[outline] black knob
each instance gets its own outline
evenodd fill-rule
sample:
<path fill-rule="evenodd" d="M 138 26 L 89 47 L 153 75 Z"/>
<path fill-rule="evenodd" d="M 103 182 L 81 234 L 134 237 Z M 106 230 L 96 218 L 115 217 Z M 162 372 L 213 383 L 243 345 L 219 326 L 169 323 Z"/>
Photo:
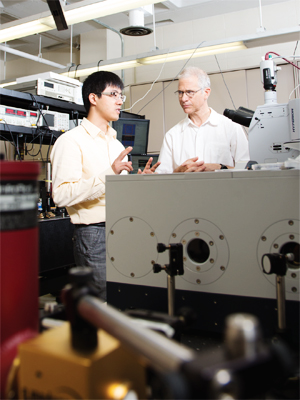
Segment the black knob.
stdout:
<path fill-rule="evenodd" d="M 158 253 L 160 253 L 164 252 L 167 248 L 167 247 L 166 245 L 162 243 L 158 243 L 157 245 L 157 249 Z"/>
<path fill-rule="evenodd" d="M 262 257 L 262 265 L 263 271 L 264 273 L 269 275 L 271 274 L 275 274 L 280 276 L 284 276 L 286 275 L 287 267 L 286 263 L 287 259 L 286 259 L 285 255 L 280 254 L 276 253 L 272 253 L 270 254 L 264 254 Z"/>
<path fill-rule="evenodd" d="M 153 272 L 155 273 L 159 273 L 162 269 L 161 265 L 157 264 L 154 264 L 153 267 Z"/>

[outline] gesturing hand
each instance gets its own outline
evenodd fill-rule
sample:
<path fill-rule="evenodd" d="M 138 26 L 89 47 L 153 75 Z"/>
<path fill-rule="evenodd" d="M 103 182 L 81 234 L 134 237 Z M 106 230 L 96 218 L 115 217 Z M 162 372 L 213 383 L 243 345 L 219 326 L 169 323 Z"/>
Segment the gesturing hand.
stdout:
<path fill-rule="evenodd" d="M 162 163 L 160 162 L 158 162 L 151 167 L 151 164 L 153 160 L 153 157 L 150 157 L 143 171 L 140 169 L 138 170 L 138 174 L 151 174 L 155 173 L 156 168 Z"/>
<path fill-rule="evenodd" d="M 124 150 L 123 150 L 115 160 L 112 165 L 112 168 L 115 173 L 115 174 L 119 174 L 124 170 L 128 171 L 129 172 L 133 170 L 131 161 L 126 161 L 128 162 L 121 161 L 132 151 L 132 147 L 128 147 Z"/>

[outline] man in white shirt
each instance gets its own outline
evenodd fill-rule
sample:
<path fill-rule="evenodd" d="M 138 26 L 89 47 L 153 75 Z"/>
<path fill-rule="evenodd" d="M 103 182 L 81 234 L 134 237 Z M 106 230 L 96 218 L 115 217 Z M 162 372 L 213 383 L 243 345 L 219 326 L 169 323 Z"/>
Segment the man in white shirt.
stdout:
<path fill-rule="evenodd" d="M 82 90 L 83 100 L 87 113 L 81 125 L 61 135 L 54 145 L 51 153 L 52 173 L 52 189 L 53 199 L 56 205 L 66 208 L 75 227 L 73 239 L 75 262 L 77 266 L 87 266 L 93 269 L 94 283 L 102 299 L 106 301 L 106 257 L 105 234 L 105 176 L 130 172 L 133 168 L 127 156 L 133 147 L 125 148 L 116 138 L 116 131 L 109 126 L 109 122 L 118 120 L 125 97 L 122 93 L 123 83 L 116 74 L 105 71 L 99 71 L 87 77 L 83 84 Z M 158 163 L 151 167 L 152 158 L 150 158 L 143 172 L 139 170 L 138 173 L 153 173 L 158 165 Z"/>
<path fill-rule="evenodd" d="M 248 141 L 244 132 L 241 126 L 233 122 L 228 118 L 218 113 L 208 106 L 208 98 L 210 94 L 210 80 L 207 74 L 202 70 L 196 67 L 186 67 L 179 76 L 178 91 L 179 101 L 183 111 L 187 114 L 186 118 L 169 130 L 165 135 L 160 153 L 159 160 L 161 163 L 156 172 L 161 173 L 192 172 L 215 171 L 219 169 L 225 169 L 234 168 L 235 162 L 242 160 L 249 160 L 249 152 Z"/>

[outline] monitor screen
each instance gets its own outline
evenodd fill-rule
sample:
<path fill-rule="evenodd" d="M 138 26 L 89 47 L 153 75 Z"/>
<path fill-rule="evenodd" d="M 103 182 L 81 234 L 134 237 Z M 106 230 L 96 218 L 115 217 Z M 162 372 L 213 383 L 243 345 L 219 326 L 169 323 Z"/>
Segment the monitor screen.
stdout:
<path fill-rule="evenodd" d="M 147 152 L 148 141 L 149 129 L 150 121 L 145 119 L 120 118 L 118 121 L 113 121 L 112 126 L 117 132 L 117 139 L 126 147 L 130 146 L 133 147 L 131 154 L 146 154 Z"/>
<path fill-rule="evenodd" d="M 153 166 L 158 160 L 159 155 L 157 154 L 148 154 L 146 155 L 132 155 L 131 154 L 130 159 L 132 162 L 133 172 L 132 170 L 131 174 L 137 174 L 139 169 L 143 170 L 150 157 L 154 158 L 153 159 L 151 166 Z"/>

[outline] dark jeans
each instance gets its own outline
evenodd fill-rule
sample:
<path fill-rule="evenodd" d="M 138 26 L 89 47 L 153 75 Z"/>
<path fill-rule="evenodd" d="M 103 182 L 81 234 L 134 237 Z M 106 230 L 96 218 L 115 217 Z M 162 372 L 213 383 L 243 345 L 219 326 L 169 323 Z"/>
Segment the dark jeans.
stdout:
<path fill-rule="evenodd" d="M 105 231 L 105 226 L 91 225 L 74 225 L 73 246 L 75 262 L 77 266 L 88 267 L 92 268 L 93 274 L 94 284 L 99 293 L 99 297 L 106 302 L 106 254 Z"/>

